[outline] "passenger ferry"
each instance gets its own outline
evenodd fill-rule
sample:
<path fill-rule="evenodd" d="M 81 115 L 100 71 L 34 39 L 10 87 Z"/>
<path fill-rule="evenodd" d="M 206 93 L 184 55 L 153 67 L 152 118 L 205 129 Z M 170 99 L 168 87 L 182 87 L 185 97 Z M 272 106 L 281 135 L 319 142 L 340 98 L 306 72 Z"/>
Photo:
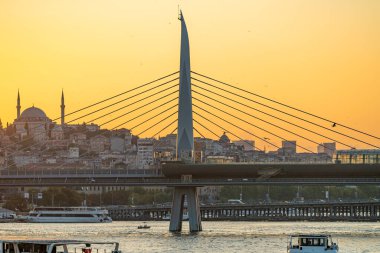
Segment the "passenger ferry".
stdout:
<path fill-rule="evenodd" d="M 119 243 L 115 242 L 91 242 L 87 241 L 65 240 L 0 240 L 0 253 L 61 253 L 92 253 L 92 251 L 96 252 L 109 253 L 122 253 L 119 249 Z"/>
<path fill-rule="evenodd" d="M 338 253 L 339 249 L 338 245 L 332 241 L 331 235 L 292 235 L 289 239 L 289 243 L 287 249 L 287 253 Z"/>
<path fill-rule="evenodd" d="M 39 207 L 29 212 L 29 214 L 26 218 L 28 222 L 39 223 L 93 223 L 108 222 L 112 222 L 112 220 L 108 214 L 108 210 L 96 207 Z"/>

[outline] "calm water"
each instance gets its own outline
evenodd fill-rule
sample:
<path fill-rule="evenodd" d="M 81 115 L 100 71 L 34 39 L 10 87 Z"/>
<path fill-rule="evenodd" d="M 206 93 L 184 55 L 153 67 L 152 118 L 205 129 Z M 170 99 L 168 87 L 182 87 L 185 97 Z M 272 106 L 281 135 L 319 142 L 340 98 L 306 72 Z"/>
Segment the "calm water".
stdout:
<path fill-rule="evenodd" d="M 110 224 L 9 224 L 0 224 L 0 238 L 7 239 L 78 239 L 102 241 L 119 241 L 122 252 L 179 252 L 183 251 L 190 252 L 261 252 L 269 253 L 286 252 L 287 236 L 294 233 L 330 233 L 337 240 L 342 253 L 363 253 L 375 252 L 380 253 L 380 223 L 348 223 L 344 222 L 330 223 L 308 222 L 203 222 L 204 231 L 194 234 L 188 233 L 188 222 L 184 223 L 184 233 L 174 234 L 168 232 L 168 222 L 149 222 L 151 229 L 138 231 L 137 227 L 141 222 L 114 222 Z"/>

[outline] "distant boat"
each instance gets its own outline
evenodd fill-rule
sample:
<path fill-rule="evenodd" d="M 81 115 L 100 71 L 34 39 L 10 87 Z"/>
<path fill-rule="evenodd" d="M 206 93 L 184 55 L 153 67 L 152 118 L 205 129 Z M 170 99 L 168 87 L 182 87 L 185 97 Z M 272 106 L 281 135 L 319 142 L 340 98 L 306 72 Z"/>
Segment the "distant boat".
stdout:
<path fill-rule="evenodd" d="M 26 216 L 26 221 L 34 223 L 91 223 L 112 222 L 112 220 L 108 214 L 108 210 L 102 208 L 94 207 L 38 207 L 31 211 L 30 211 L 28 216 Z"/>
<path fill-rule="evenodd" d="M 142 225 L 140 225 L 136 228 L 141 229 L 150 229 L 150 225 L 149 227 L 144 221 L 144 224 Z"/>
<path fill-rule="evenodd" d="M 338 245 L 333 241 L 331 235 L 292 235 L 289 239 L 287 250 L 288 253 L 338 253 L 339 249 Z"/>

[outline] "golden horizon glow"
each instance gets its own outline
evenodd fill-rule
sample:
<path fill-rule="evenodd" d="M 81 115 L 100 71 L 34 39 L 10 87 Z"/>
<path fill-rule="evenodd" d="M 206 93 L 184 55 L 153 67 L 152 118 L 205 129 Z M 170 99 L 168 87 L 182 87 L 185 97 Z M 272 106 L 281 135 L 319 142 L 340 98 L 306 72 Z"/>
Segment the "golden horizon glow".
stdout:
<path fill-rule="evenodd" d="M 0 95 L 0 118 L 4 125 L 15 120 L 17 92 L 20 88 L 22 110 L 34 105 L 44 110 L 51 119 L 59 117 L 61 89 L 65 92 L 66 113 L 178 70 L 179 64 L 180 24 L 177 18 L 177 4 L 181 5 L 189 31 L 192 70 L 228 82 L 245 89 L 370 133 L 380 137 L 379 97 L 380 88 L 380 1 L 354 1 L 301 0 L 291 1 L 274 0 L 264 1 L 190 1 L 129 1 L 115 0 L 51 1 L 45 0 L 35 1 L 7 0 L 0 2 Z M 251 121 L 259 126 L 275 132 L 315 151 L 317 146 L 293 135 L 281 132 L 256 121 Z M 280 140 L 250 126 L 246 128 L 261 137 L 268 137 L 279 146 Z M 358 148 L 372 148 L 366 145 L 334 135 L 338 139 Z M 325 138 L 305 133 L 305 135 L 318 142 L 328 142 Z M 380 140 L 354 135 L 359 138 L 379 146 Z M 241 131 L 241 136 L 246 139 L 257 139 Z M 157 132 L 158 128 L 147 132 L 147 136 Z M 212 138 L 216 137 L 204 130 L 203 134 Z M 264 143 L 257 141 L 258 147 L 263 148 Z M 220 136 L 223 130 L 214 128 Z M 298 131 L 290 126 L 290 130 Z"/>

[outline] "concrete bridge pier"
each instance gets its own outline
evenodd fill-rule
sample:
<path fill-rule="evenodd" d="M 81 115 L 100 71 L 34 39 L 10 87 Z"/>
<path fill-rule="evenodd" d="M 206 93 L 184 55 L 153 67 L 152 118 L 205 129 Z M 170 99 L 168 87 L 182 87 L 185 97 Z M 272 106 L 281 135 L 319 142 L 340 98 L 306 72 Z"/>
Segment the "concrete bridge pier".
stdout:
<path fill-rule="evenodd" d="M 171 217 L 169 230 L 172 232 L 180 232 L 182 229 L 182 221 L 184 204 L 185 196 L 187 196 L 187 207 L 189 218 L 189 222 L 190 232 L 197 232 L 202 231 L 201 217 L 199 200 L 197 187 L 178 186 L 174 188 L 173 200 L 171 212 Z"/>

